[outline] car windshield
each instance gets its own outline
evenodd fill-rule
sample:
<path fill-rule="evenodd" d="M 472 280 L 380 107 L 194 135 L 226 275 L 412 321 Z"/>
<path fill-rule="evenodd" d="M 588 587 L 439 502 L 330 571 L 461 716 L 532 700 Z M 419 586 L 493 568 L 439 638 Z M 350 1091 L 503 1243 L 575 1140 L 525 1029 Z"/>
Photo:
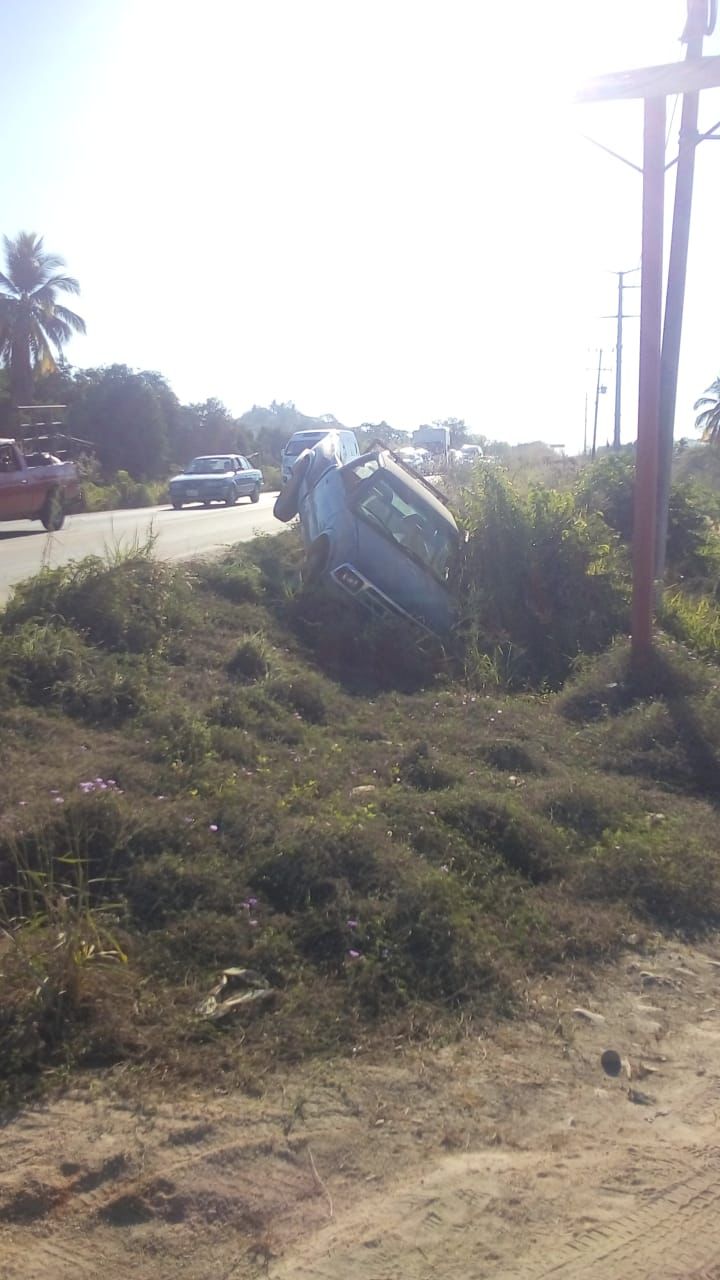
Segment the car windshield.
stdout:
<path fill-rule="evenodd" d="M 200 457 L 192 460 L 186 469 L 186 474 L 220 474 L 234 469 L 234 464 L 232 459 L 228 457 Z"/>
<path fill-rule="evenodd" d="M 287 457 L 296 457 L 307 448 L 311 448 L 323 438 L 326 432 L 318 432 L 299 438 L 294 438 L 289 441 L 285 447 L 284 452 Z"/>
<path fill-rule="evenodd" d="M 391 538 L 410 556 L 429 570 L 443 583 L 447 582 L 457 547 L 455 531 L 430 504 L 425 504 L 420 496 L 407 489 L 387 469 L 378 469 L 359 487 L 354 506 L 359 515 Z"/>

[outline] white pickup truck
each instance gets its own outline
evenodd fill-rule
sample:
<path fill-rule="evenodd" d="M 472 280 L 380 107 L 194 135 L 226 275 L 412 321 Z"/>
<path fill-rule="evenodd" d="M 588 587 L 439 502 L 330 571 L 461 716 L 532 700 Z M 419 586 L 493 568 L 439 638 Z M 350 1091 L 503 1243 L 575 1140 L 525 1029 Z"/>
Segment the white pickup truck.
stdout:
<path fill-rule="evenodd" d="M 55 531 L 62 527 L 68 506 L 79 497 L 80 487 L 76 468 L 73 462 L 63 462 L 49 453 L 23 453 L 14 440 L 0 438 L 0 521 L 40 520 L 47 531 Z"/>

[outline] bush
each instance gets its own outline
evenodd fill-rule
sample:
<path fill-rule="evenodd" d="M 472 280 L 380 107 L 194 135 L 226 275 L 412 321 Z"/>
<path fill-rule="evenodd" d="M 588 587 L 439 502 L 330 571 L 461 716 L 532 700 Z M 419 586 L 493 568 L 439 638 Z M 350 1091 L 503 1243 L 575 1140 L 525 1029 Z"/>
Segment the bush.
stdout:
<path fill-rule="evenodd" d="M 512 684 L 561 684 L 579 653 L 598 652 L 628 623 L 628 592 L 613 534 L 598 516 L 579 513 L 572 496 L 534 487 L 527 496 L 520 496 L 498 471 L 478 470 L 464 496 L 461 519 L 469 535 L 456 586 L 464 608 L 461 629 L 467 653 L 490 655 L 495 668 L 507 656 L 506 678 Z"/>
<path fill-rule="evenodd" d="M 460 793 L 438 802 L 437 813 L 448 826 L 460 832 L 472 847 L 497 853 L 512 870 L 519 872 L 533 882 L 539 883 L 558 875 L 565 861 L 566 844 L 559 832 L 547 821 L 531 813 L 518 802 L 505 801 L 493 796 Z"/>
<path fill-rule="evenodd" d="M 187 625 L 192 603 L 188 581 L 181 573 L 152 558 L 152 544 L 117 550 L 103 558 L 94 556 L 54 569 L 43 570 L 38 576 L 15 586 L 2 620 L 2 628 L 7 634 L 28 620 L 47 624 L 48 619 L 56 618 L 80 631 L 92 642 L 115 652 L 150 653 L 163 651 L 174 638 L 173 633 Z"/>
<path fill-rule="evenodd" d="M 250 635 L 242 639 L 228 665 L 228 672 L 234 677 L 243 681 L 252 682 L 262 679 L 267 675 L 269 668 L 267 658 L 267 645 L 262 635 Z"/>
<path fill-rule="evenodd" d="M 199 565 L 197 570 L 199 579 L 217 593 L 235 604 L 254 603 L 260 600 L 262 595 L 261 573 L 257 566 L 237 559 L 233 556 L 219 561 L 207 561 Z"/>
<path fill-rule="evenodd" d="M 695 930 L 720 921 L 720 851 L 688 835 L 682 821 L 662 820 L 653 825 L 647 820 L 635 822 L 629 830 L 608 833 L 583 865 L 578 875 L 578 889 L 589 896 L 628 903 L 632 909 L 663 924 Z"/>
<path fill-rule="evenodd" d="M 672 486 L 669 500 L 667 554 L 668 572 L 676 577 L 695 579 L 717 578 L 720 571 L 720 540 L 714 530 L 720 511 L 717 497 L 688 479 Z M 623 453 L 600 459 L 586 468 L 577 490 L 578 505 L 586 511 L 600 514 L 608 525 L 629 545 L 632 537 L 635 472 L 635 459 L 633 453 Z"/>
<path fill-rule="evenodd" d="M 0 664 L 6 689 L 21 701 L 38 707 L 54 705 L 74 716 L 95 722 L 118 723 L 145 707 L 148 695 L 148 672 L 137 660 L 121 655 L 103 654 L 91 648 L 70 627 L 26 621 L 9 634 L 0 637 Z"/>

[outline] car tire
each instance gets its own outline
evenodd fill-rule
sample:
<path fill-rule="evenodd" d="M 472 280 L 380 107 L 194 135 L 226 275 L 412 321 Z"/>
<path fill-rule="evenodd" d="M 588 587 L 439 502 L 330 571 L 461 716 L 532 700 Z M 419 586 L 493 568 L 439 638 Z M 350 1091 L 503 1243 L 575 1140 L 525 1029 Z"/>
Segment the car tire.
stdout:
<path fill-rule="evenodd" d="M 287 484 L 278 496 L 274 504 L 273 513 L 275 517 L 282 522 L 289 523 L 298 513 L 300 484 L 310 464 L 312 453 L 306 450 L 297 460 Z"/>
<path fill-rule="evenodd" d="M 249 495 L 251 503 L 255 504 L 259 502 L 260 494 L 260 486 L 256 485 Z"/>
<path fill-rule="evenodd" d="M 211 505 L 211 500 L 203 500 L 203 506 L 208 509 Z"/>
<path fill-rule="evenodd" d="M 183 507 L 183 502 L 178 500 L 173 500 L 172 505 L 174 510 L 181 510 Z"/>
<path fill-rule="evenodd" d="M 227 507 L 235 506 L 238 497 L 237 493 L 234 489 L 232 492 L 228 493 L 224 500 Z"/>
<path fill-rule="evenodd" d="M 42 509 L 40 519 L 45 529 L 49 532 L 59 531 L 63 526 L 65 518 L 65 512 L 62 495 L 58 489 L 49 492 Z"/>

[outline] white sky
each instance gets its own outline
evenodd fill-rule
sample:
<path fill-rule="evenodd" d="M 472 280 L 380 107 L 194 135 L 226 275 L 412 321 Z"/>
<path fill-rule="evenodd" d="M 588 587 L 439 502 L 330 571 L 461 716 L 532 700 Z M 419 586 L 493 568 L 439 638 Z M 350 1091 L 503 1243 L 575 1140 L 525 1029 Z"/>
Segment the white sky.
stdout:
<path fill-rule="evenodd" d="M 0 92 L 0 117 L 13 122 L 3 145 L 0 179 L 0 231 L 39 231 L 80 280 L 88 336 L 74 339 L 66 354 L 75 365 L 121 362 L 162 371 L 185 401 L 219 395 L 236 414 L 256 403 L 292 399 L 306 413 L 332 412 L 349 425 L 383 418 L 402 428 L 452 414 L 492 437 L 582 444 L 585 389 L 593 393 L 597 346 L 608 348 L 608 394 L 601 399 L 600 442 L 612 433 L 614 322 L 597 318 L 615 308 L 615 271 L 639 263 L 640 177 L 582 140 L 584 131 L 640 161 L 641 104 L 571 106 L 572 90 L 590 74 L 681 58 L 685 0 L 233 0 L 1 0 L 0 27 L 4 69 Z M 692 402 L 720 371 L 717 228 L 720 145 L 707 142 L 699 150 L 677 425 L 678 435 L 692 430 Z M 637 319 L 627 322 L 623 438 L 633 438 L 637 375 Z M 701 100 L 701 128 L 720 120 L 720 90 Z M 627 310 L 636 311 L 638 293 L 627 293 Z M 667 152 L 675 154 L 678 112 Z M 717 32 L 705 52 L 720 53 Z"/>

